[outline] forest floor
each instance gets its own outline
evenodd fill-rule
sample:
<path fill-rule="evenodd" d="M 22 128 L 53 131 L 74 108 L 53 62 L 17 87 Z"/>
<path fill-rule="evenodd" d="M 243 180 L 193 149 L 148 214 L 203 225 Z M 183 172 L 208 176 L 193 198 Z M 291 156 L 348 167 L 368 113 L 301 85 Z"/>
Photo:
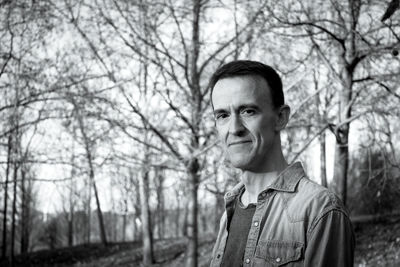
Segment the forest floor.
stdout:
<path fill-rule="evenodd" d="M 85 267 L 132 266 L 144 266 L 141 264 L 142 256 L 140 242 L 127 242 L 125 243 L 114 243 L 106 247 L 97 244 L 76 246 L 72 248 L 66 248 L 42 251 L 17 256 L 15 266 L 32 266 Z M 357 241 L 354 266 L 358 267 L 377 266 L 400 266 L 400 220 L 396 222 L 388 223 L 362 224 L 355 227 Z M 184 266 L 185 259 L 186 239 L 171 239 L 159 240 L 155 242 L 154 252 L 156 262 L 152 267 L 175 267 Z M 199 251 L 199 267 L 203 267 L 209 265 L 214 239 L 213 235 L 200 238 Z M 4 261 L 0 261 L 0 266 L 10 266 L 8 262 Z"/>
<path fill-rule="evenodd" d="M 355 267 L 378 266 L 396 267 L 400 266 L 400 222 L 397 218 L 396 222 L 389 223 L 369 224 L 365 224 L 361 226 L 356 226 L 355 231 L 356 237 Z"/>

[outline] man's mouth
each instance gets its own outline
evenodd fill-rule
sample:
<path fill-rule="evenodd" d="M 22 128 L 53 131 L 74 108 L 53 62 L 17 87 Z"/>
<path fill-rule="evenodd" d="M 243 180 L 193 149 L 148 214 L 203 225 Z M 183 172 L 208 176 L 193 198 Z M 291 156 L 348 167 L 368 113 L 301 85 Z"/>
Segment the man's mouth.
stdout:
<path fill-rule="evenodd" d="M 242 140 L 244 141 L 239 141 L 231 142 L 228 144 L 228 148 L 230 146 L 239 145 L 253 142 L 250 140 Z"/>

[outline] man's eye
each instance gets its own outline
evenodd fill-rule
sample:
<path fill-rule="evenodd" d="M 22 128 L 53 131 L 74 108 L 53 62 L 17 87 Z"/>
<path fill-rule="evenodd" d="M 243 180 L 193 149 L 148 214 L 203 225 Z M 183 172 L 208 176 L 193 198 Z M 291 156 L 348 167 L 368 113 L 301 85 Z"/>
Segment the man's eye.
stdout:
<path fill-rule="evenodd" d="M 255 110 L 251 109 L 245 109 L 241 111 L 241 114 L 246 115 L 254 115 L 255 114 Z"/>
<path fill-rule="evenodd" d="M 221 113 L 216 115 L 216 119 L 219 120 L 224 119 L 228 117 L 228 114 L 224 113 Z"/>

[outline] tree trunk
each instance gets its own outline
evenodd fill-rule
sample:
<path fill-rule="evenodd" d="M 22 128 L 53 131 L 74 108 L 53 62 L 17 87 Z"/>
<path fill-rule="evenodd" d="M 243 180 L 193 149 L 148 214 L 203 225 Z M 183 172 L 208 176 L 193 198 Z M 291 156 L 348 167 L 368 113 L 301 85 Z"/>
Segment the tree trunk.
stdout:
<path fill-rule="evenodd" d="M 133 217 L 133 241 L 135 241 L 139 239 L 139 233 L 138 235 L 139 230 L 139 227 L 137 225 L 137 215 L 135 212 L 135 215 Z"/>
<path fill-rule="evenodd" d="M 164 205 L 163 188 L 164 178 L 162 170 L 157 170 L 155 174 L 155 176 L 157 180 L 157 191 L 156 189 L 157 197 L 157 207 L 158 227 L 158 236 L 160 239 L 164 237 L 164 226 L 165 222 Z"/>
<path fill-rule="evenodd" d="M 176 237 L 179 237 L 181 232 L 180 231 L 180 226 L 179 228 L 180 222 L 180 218 L 181 214 L 180 210 L 181 208 L 180 203 L 180 199 L 178 194 L 179 194 L 178 190 L 176 191 L 177 193 L 177 199 L 176 197 L 177 203 L 177 207 L 175 221 L 175 233 Z"/>
<path fill-rule="evenodd" d="M 132 224 L 133 238 L 132 236 L 134 242 L 135 241 L 137 240 L 137 234 L 136 219 L 136 215 L 132 217 L 133 222 Z"/>
<path fill-rule="evenodd" d="M 125 211 L 123 215 L 123 224 L 122 229 L 123 227 L 122 232 L 122 241 L 125 242 L 126 238 L 126 232 L 127 216 L 127 208 L 125 208 Z"/>
<path fill-rule="evenodd" d="M 28 251 L 29 241 L 29 234 L 28 223 L 29 217 L 27 216 L 28 214 L 29 200 L 27 199 L 27 195 L 25 183 L 26 173 L 24 169 L 24 165 L 22 165 L 21 167 L 20 165 L 21 179 L 21 240 L 20 249 L 21 253 L 25 253 Z"/>
<path fill-rule="evenodd" d="M 73 209 L 71 206 L 70 209 L 68 216 L 68 246 L 71 247 L 72 247 L 74 242 L 73 241 L 73 217 L 74 219 L 73 213 Z"/>
<path fill-rule="evenodd" d="M 86 242 L 89 243 L 91 242 L 91 190 L 92 190 L 91 186 L 90 177 L 88 182 L 87 180 L 88 193 L 87 206 L 87 215 L 86 234 L 87 238 Z"/>
<path fill-rule="evenodd" d="M 198 191 L 199 177 L 198 172 L 199 168 L 198 159 L 194 159 L 189 163 L 190 187 L 190 192 L 188 210 L 187 233 L 188 241 L 188 245 L 186 253 L 186 267 L 197 267 L 198 265 L 197 259 L 198 241 L 198 201 L 197 197 Z"/>
<path fill-rule="evenodd" d="M 73 128 L 72 133 L 74 138 L 73 138 L 71 146 L 71 150 L 72 152 L 71 157 L 71 161 L 72 165 L 70 173 L 72 178 L 70 182 L 69 203 L 68 225 L 68 246 L 71 247 L 74 245 L 74 206 L 75 202 L 74 200 L 75 186 L 76 182 L 74 180 L 76 174 L 75 167 L 75 146 L 76 132 L 76 128 L 74 125 Z"/>
<path fill-rule="evenodd" d="M 74 188 L 75 182 L 71 179 L 70 187 L 69 204 L 68 223 L 68 245 L 69 247 L 73 246 L 74 242 L 73 238 L 74 234 L 74 199 L 73 201 L 74 193 Z M 71 173 L 71 177 L 73 178 L 75 175 L 74 167 L 72 167 Z M 73 163 L 75 161 L 73 160 L 72 160 Z M 73 158 L 74 159 L 74 155 Z"/>
<path fill-rule="evenodd" d="M 201 6 L 202 4 L 200 0 L 194 0 L 192 10 L 193 19 L 192 23 L 191 58 L 190 62 L 191 84 L 190 88 L 193 102 L 194 104 L 191 116 L 191 123 L 194 129 L 191 141 L 191 146 L 194 152 L 199 148 L 199 129 L 202 113 L 202 99 L 200 87 L 200 74 L 197 66 L 200 50 L 200 22 Z M 199 171 L 200 167 L 197 157 L 191 158 L 186 167 L 187 167 L 189 178 L 189 186 L 190 194 L 189 192 L 188 215 L 187 228 L 188 246 L 186 252 L 186 267 L 197 267 L 198 265 L 197 259 L 198 241 L 198 201 L 197 196 L 200 179 L 198 171 Z"/>
<path fill-rule="evenodd" d="M 7 218 L 8 198 L 8 189 L 9 177 L 10 165 L 12 149 L 12 134 L 9 134 L 8 141 L 7 159 L 6 172 L 5 182 L 4 193 L 4 198 L 3 219 L 3 229 L 2 238 L 3 236 L 2 243 L 2 256 L 3 260 L 6 256 L 7 250 Z"/>
<path fill-rule="evenodd" d="M 119 215 L 115 213 L 113 215 L 113 222 L 112 226 L 113 234 L 113 240 L 115 243 L 118 239 L 118 233 L 117 229 L 118 231 Z"/>
<path fill-rule="evenodd" d="M 94 178 L 94 173 L 92 163 L 90 159 L 91 170 L 90 171 L 90 175 L 94 191 L 97 209 L 97 213 L 98 217 L 100 230 L 101 240 L 103 245 L 107 245 L 107 241 L 103 217 L 99 200 L 97 188 Z"/>
<path fill-rule="evenodd" d="M 74 196 L 75 183 L 73 179 L 71 179 L 70 187 L 69 204 L 68 223 L 68 246 L 71 247 L 73 246 L 74 242 L 74 198 L 73 200 Z M 74 178 L 75 174 L 74 166 L 73 168 L 72 166 L 71 173 L 71 177 Z M 75 158 L 73 154 L 72 159 L 72 163 L 76 162 L 74 160 L 74 158 Z M 74 152 L 74 145 L 72 149 Z"/>
<path fill-rule="evenodd" d="M 345 44 L 348 44 L 342 48 L 345 50 L 340 54 L 339 63 L 341 67 L 341 75 L 342 87 L 339 93 L 339 124 L 335 130 L 336 139 L 337 141 L 335 151 L 335 173 L 334 177 L 336 180 L 337 192 L 345 205 L 347 201 L 347 186 L 349 158 L 349 149 L 348 145 L 350 126 L 352 116 L 353 94 L 353 78 L 354 72 L 357 66 L 362 59 L 356 50 L 356 44 L 357 40 L 356 36 L 357 28 L 361 5 L 361 1 L 349 1 L 350 26 L 348 33 L 348 38 Z"/>
<path fill-rule="evenodd" d="M 148 171 L 144 165 L 143 172 L 139 174 L 139 180 L 140 198 L 141 208 L 142 228 L 143 250 L 143 266 L 147 266 L 151 265 L 154 261 L 153 254 L 153 243 L 151 223 L 150 212 L 148 200 L 149 196 L 148 178 Z"/>
<path fill-rule="evenodd" d="M 188 211 L 189 203 L 185 203 L 184 209 L 183 220 L 182 235 L 183 237 L 187 237 L 188 236 L 187 232 L 188 228 L 187 225 L 188 227 Z M 186 200 L 187 202 L 187 199 Z"/>
<path fill-rule="evenodd" d="M 341 60 L 344 67 L 341 75 L 342 83 L 342 88 L 339 94 L 339 108 L 338 112 L 339 120 L 338 124 L 335 130 L 336 139 L 335 154 L 335 160 L 334 175 L 336 190 L 336 192 L 341 199 L 344 205 L 346 205 L 347 197 L 347 186 L 349 154 L 349 150 L 348 146 L 350 123 L 348 120 L 351 118 L 352 83 L 352 72 L 350 71 L 345 59 L 343 57 Z"/>
<path fill-rule="evenodd" d="M 17 200 L 17 185 L 18 169 L 17 156 L 16 145 L 14 142 L 13 165 L 14 168 L 13 173 L 13 194 L 12 215 L 11 236 L 11 260 L 12 264 L 14 263 L 15 249 L 15 240 L 16 224 L 16 220 L 17 206 L 16 208 Z"/>
<path fill-rule="evenodd" d="M 11 265 L 14 266 L 15 246 L 16 219 L 17 207 L 17 181 L 19 165 L 18 162 L 20 144 L 19 133 L 19 112 L 18 107 L 16 102 L 14 108 L 14 113 L 12 117 L 11 126 L 15 126 L 15 130 L 10 134 L 14 134 L 13 143 L 12 157 L 13 169 L 13 198 L 12 211 L 11 234 Z M 16 91 L 16 100 L 19 99 L 19 90 L 17 86 Z"/>
<path fill-rule="evenodd" d="M 339 196 L 344 204 L 346 205 L 347 197 L 347 176 L 349 156 L 348 145 L 348 128 L 347 130 L 343 130 L 343 132 L 341 135 L 340 140 L 337 140 L 335 151 L 335 159 L 334 176 L 336 188 L 336 192 Z"/>
<path fill-rule="evenodd" d="M 89 176 L 91 184 L 93 187 L 95 198 L 97 208 L 97 212 L 99 224 L 101 241 L 103 245 L 107 245 L 107 241 L 102 212 L 98 195 L 98 192 L 95 180 L 94 169 L 92 159 L 92 157 L 90 141 L 87 135 L 86 135 L 84 122 L 78 106 L 73 98 L 71 98 L 71 100 L 74 106 L 77 113 L 77 117 L 79 125 L 80 131 L 82 135 L 85 145 L 86 156 L 87 158 L 89 170 Z M 89 186 L 89 191 L 90 189 L 90 184 Z M 90 210 L 90 206 L 89 204 L 89 208 Z"/>
<path fill-rule="evenodd" d="M 32 228 L 31 208 L 32 207 L 31 204 L 33 199 L 32 192 L 32 184 L 30 180 L 28 183 L 28 196 L 27 194 L 28 199 L 26 208 L 25 212 L 26 220 L 26 230 L 25 234 L 27 237 L 26 243 L 26 247 L 25 251 L 28 252 L 31 244 L 30 241 L 30 236 Z"/>
<path fill-rule="evenodd" d="M 140 220 L 141 222 L 141 212 L 142 214 L 141 205 L 141 200 L 140 193 L 141 195 L 140 182 L 140 175 L 139 177 L 139 181 L 135 181 L 134 177 L 133 176 L 133 172 L 130 168 L 130 174 L 131 180 L 135 187 L 135 193 L 136 191 L 135 198 L 133 201 L 135 203 L 134 206 L 134 225 L 135 229 L 134 236 L 134 240 L 137 240 L 141 239 L 142 235 L 141 231 L 142 227 L 141 228 L 139 224 L 138 226 L 137 220 Z"/>
<path fill-rule="evenodd" d="M 321 185 L 325 187 L 328 187 L 328 185 L 326 173 L 326 136 L 325 132 L 322 132 L 319 138 L 320 148 L 320 165 Z"/>
<path fill-rule="evenodd" d="M 326 170 L 326 148 L 325 131 L 322 131 L 319 137 L 320 151 L 320 173 L 321 185 L 325 187 L 329 186 L 328 185 L 327 183 Z M 315 97 L 316 103 L 316 109 L 317 119 L 319 127 L 323 127 L 325 114 L 321 114 L 321 112 L 324 113 L 324 108 L 321 109 L 320 93 L 317 93 Z M 319 84 L 318 86 L 319 78 L 315 71 L 314 74 L 314 82 L 315 90 L 318 91 L 319 89 Z"/>

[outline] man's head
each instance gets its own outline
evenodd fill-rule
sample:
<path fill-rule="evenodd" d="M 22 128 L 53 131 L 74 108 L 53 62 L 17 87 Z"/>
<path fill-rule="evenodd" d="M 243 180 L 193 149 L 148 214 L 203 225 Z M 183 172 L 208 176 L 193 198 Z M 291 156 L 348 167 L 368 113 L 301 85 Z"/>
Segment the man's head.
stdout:
<path fill-rule="evenodd" d="M 284 96 L 282 87 L 282 83 L 281 79 L 275 70 L 271 67 L 260 62 L 247 60 L 236 60 L 228 63 L 220 67 L 213 75 L 210 80 L 209 85 L 211 92 L 211 102 L 213 106 L 212 94 L 216 83 L 220 80 L 225 78 L 241 76 L 258 76 L 264 79 L 267 83 L 269 87 L 269 92 L 271 96 L 272 102 L 274 106 L 274 109 L 278 108 L 284 104 Z M 268 90 L 267 88 L 264 89 Z"/>
<path fill-rule="evenodd" d="M 223 66 L 217 70 L 210 80 L 211 96 L 218 133 L 221 140 L 224 144 L 231 164 L 238 168 L 255 172 L 264 172 L 269 170 L 268 163 L 272 163 L 281 154 L 280 131 L 286 126 L 290 110 L 284 103 L 284 99 L 281 80 L 278 74 L 270 67 L 259 62 L 249 61 L 234 61 Z"/>

